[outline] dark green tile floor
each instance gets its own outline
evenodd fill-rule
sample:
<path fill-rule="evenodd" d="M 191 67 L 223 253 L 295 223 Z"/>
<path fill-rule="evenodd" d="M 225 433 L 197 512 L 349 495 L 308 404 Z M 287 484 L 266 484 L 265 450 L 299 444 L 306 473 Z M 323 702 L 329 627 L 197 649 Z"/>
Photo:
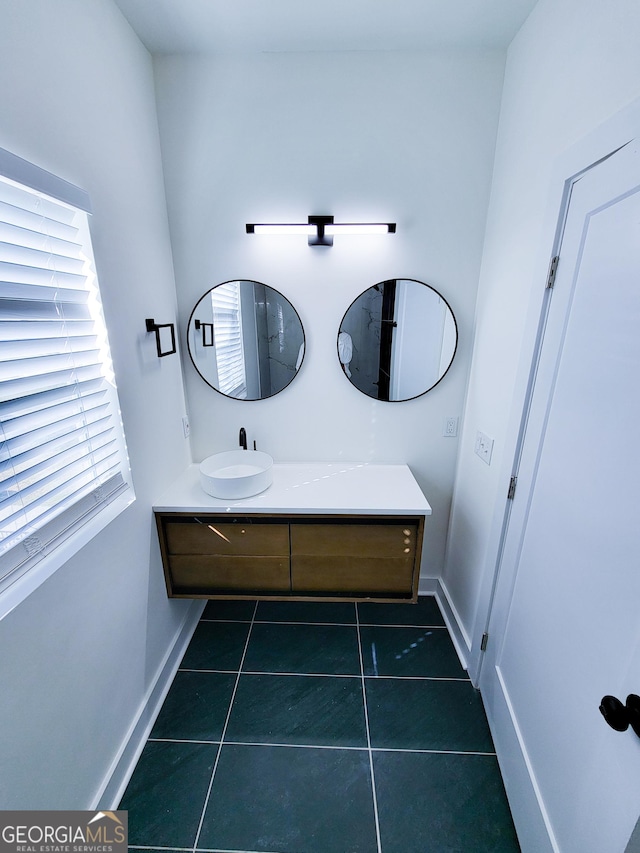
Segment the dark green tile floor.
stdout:
<path fill-rule="evenodd" d="M 509 853 L 519 849 L 481 699 L 462 669 L 434 598 L 421 598 L 417 605 L 290 602 L 209 601 L 119 807 L 128 810 L 130 848 L 148 851 L 191 851 L 287 853 Z"/>

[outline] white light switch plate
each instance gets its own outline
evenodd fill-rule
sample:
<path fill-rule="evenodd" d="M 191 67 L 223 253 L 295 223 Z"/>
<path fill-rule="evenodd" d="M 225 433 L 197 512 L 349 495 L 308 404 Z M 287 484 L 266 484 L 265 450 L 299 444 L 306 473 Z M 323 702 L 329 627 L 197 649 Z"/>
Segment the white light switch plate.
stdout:
<path fill-rule="evenodd" d="M 494 440 L 490 438 L 480 431 L 477 432 L 474 452 L 488 465 L 490 466 Z"/>

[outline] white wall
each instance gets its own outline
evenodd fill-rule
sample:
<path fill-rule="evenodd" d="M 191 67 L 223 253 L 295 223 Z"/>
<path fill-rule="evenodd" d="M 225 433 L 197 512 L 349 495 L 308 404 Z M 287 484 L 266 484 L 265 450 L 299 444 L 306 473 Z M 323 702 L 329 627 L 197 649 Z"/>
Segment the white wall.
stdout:
<path fill-rule="evenodd" d="M 473 639 L 475 663 L 478 659 L 477 645 L 485 623 L 516 436 L 517 414 L 521 410 L 524 391 L 522 363 L 530 362 L 535 324 L 541 305 L 557 210 L 549 210 L 549 200 L 558 190 L 551 177 L 560 154 L 640 94 L 640 6 L 632 0 L 540 0 L 508 50 L 494 175 L 479 289 L 474 352 L 462 436 L 443 581 L 463 632 Z M 472 453 L 478 428 L 496 440 L 490 468 Z"/>
<path fill-rule="evenodd" d="M 188 612 L 189 604 L 167 600 L 151 511 L 152 500 L 190 459 L 181 428 L 184 401 L 179 358 L 157 359 L 152 337 L 143 330 L 146 316 L 165 323 L 175 319 L 175 297 L 150 58 L 110 0 L 2 0 L 0 16 L 0 146 L 86 189 L 94 206 L 92 232 L 137 498 L 136 502 L 0 623 L 0 808 L 89 808 L 95 799 L 153 680 Z"/>
<path fill-rule="evenodd" d="M 442 437 L 444 418 L 460 414 L 468 369 L 476 290 L 502 82 L 504 54 L 497 52 L 260 54 L 230 57 L 161 57 L 154 59 L 161 136 L 182 335 L 192 307 L 207 288 L 230 278 L 255 279 L 281 291 L 297 308 L 306 332 L 306 353 L 301 372 L 286 390 L 266 402 L 230 401 L 206 386 L 186 359 L 185 372 L 195 460 L 236 445 L 240 426 L 278 461 L 365 461 L 409 464 L 435 511 L 427 524 L 422 576 L 437 577 L 441 570 L 458 441 Z M 461 336 L 459 352 L 446 379 L 426 396 L 404 403 L 379 403 L 360 393 L 344 378 L 337 356 L 336 339 L 342 316 L 355 297 L 375 283 L 388 278 L 416 278 L 441 291 L 456 313 Z M 246 222 L 306 221 L 307 215 L 327 213 L 342 221 L 397 221 L 397 235 L 382 238 L 336 238 L 333 248 L 308 248 L 305 238 L 260 238 L 245 235 Z"/>

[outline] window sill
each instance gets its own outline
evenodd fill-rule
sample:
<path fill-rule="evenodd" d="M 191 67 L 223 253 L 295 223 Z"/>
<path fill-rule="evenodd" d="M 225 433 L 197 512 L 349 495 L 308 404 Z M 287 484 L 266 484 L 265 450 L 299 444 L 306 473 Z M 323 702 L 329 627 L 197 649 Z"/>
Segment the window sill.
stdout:
<path fill-rule="evenodd" d="M 31 561 L 23 565 L 19 571 L 12 575 L 8 584 L 0 593 L 0 621 L 10 613 L 116 518 L 136 499 L 132 487 L 128 487 L 107 504 L 97 513 L 74 530 L 64 539 L 45 547 L 44 551 Z"/>

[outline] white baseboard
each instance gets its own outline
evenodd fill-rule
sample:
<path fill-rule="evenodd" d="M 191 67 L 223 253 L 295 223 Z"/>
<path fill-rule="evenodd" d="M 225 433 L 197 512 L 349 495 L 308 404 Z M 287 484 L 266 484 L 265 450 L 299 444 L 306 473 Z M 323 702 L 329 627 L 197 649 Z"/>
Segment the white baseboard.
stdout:
<path fill-rule="evenodd" d="M 206 603 L 200 600 L 194 600 L 186 615 L 181 628 L 158 670 L 157 674 L 146 695 L 113 763 L 112 764 L 96 797 L 93 809 L 116 809 L 120 801 L 137 763 L 148 737 L 177 671 L 180 663 L 197 625 Z"/>
<path fill-rule="evenodd" d="M 419 582 L 418 594 L 421 596 L 435 596 L 438 582 L 438 578 L 428 578 L 420 577 Z"/>
<path fill-rule="evenodd" d="M 437 586 L 435 595 L 443 615 L 444 620 L 452 639 L 455 648 L 464 669 L 468 670 L 468 661 L 471 648 L 471 642 L 465 630 L 449 595 L 447 588 L 441 579 L 437 579 Z"/>
<path fill-rule="evenodd" d="M 490 695 L 483 691 L 482 695 L 504 783 L 521 849 L 525 853 L 561 853 L 556 841 L 517 722 L 514 716 L 506 687 L 498 670 L 498 678 Z"/>
<path fill-rule="evenodd" d="M 499 678 L 500 687 L 487 692 L 481 691 L 499 763 L 519 840 L 523 853 L 560 853 L 552 829 L 515 719 L 513 715 L 505 686 Z M 437 579 L 435 595 L 462 665 L 466 669 L 471 643 L 445 585 L 441 579 Z"/>

